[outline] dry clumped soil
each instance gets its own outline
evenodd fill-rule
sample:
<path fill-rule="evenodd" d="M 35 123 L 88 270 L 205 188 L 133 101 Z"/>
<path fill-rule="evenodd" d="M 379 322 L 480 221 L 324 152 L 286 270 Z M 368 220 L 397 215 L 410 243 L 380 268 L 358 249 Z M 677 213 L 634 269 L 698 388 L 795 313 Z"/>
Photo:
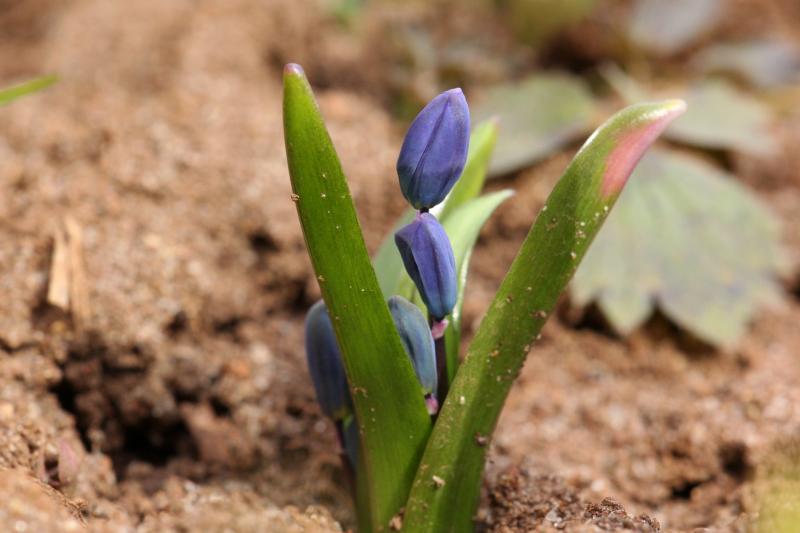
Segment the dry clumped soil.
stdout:
<path fill-rule="evenodd" d="M 58 86 L 0 110 L 0 523 L 14 531 L 340 531 L 353 523 L 331 425 L 319 414 L 304 367 L 301 316 L 318 295 L 290 197 L 280 118 L 280 64 L 292 60 L 303 63 L 319 90 L 320 103 L 346 170 L 371 250 L 403 208 L 392 168 L 402 132 L 374 97 L 367 73 L 365 52 L 309 0 L 198 2 L 186 0 L 125 2 L 32 0 L 24 3 L 0 2 L 0 79 L 26 78 L 46 71 L 62 73 Z M 493 444 L 479 526 L 484 531 L 641 531 L 744 530 L 758 505 L 759 467 L 782 439 L 799 433 L 800 282 L 797 275 L 785 281 L 795 297 L 760 319 L 738 350 L 720 353 L 689 339 L 659 318 L 628 340 L 616 339 L 592 312 L 577 313 L 566 304 L 546 329 L 510 397 Z M 504 184 L 519 192 L 491 222 L 475 253 L 464 323 L 474 329 L 542 201 L 570 155 L 565 154 Z M 785 164 L 734 160 L 747 180 L 785 221 L 789 248 L 800 249 L 800 163 L 791 148 L 800 138 L 797 125 L 784 124 Z M 338 72 L 353 73 L 341 87 L 334 84 Z"/>

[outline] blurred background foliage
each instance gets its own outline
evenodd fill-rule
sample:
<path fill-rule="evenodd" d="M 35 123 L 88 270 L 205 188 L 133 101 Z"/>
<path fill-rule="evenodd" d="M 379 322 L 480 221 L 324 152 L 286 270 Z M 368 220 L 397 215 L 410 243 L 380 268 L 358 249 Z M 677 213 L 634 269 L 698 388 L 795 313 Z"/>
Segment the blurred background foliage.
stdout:
<path fill-rule="evenodd" d="M 778 122 L 797 118 L 800 99 L 800 51 L 790 22 L 784 35 L 761 28 L 756 17 L 742 16 L 737 0 L 479 0 L 452 1 L 330 0 L 330 10 L 339 24 L 368 51 L 362 60 L 378 61 L 386 68 L 362 69 L 381 99 L 401 118 L 409 118 L 422 103 L 443 88 L 458 85 L 466 88 L 476 120 L 498 117 L 500 131 L 489 173 L 501 180 L 534 166 L 563 150 L 570 150 L 610 112 L 626 103 L 665 97 L 683 97 L 690 110 L 669 129 L 659 150 L 646 158 L 635 174 L 635 183 L 621 198 L 617 210 L 587 256 L 573 283 L 572 302 L 581 308 L 597 308 L 610 326 L 622 336 L 634 331 L 658 311 L 698 339 L 717 346 L 733 346 L 757 312 L 767 305 L 780 305 L 789 261 L 781 245 L 783 231 L 776 218 L 735 175 L 738 159 L 769 160 L 780 147 Z M 768 0 L 762 9 L 780 18 L 780 9 L 798 9 L 789 2 Z"/>

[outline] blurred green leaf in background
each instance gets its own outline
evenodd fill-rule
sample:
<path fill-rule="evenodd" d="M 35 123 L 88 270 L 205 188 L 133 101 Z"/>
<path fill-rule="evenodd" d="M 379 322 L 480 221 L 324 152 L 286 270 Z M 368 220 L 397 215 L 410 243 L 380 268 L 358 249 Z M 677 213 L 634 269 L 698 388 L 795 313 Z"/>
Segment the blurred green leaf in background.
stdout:
<path fill-rule="evenodd" d="M 716 44 L 704 49 L 695 59 L 693 64 L 706 73 L 721 73 L 730 74 L 759 88 L 768 88 L 800 82 L 800 50 L 790 42 L 776 39 L 760 39 L 741 42 Z"/>
<path fill-rule="evenodd" d="M 496 117 L 499 121 L 499 133 L 496 150 L 490 165 L 490 175 L 500 175 L 515 171 L 539 161 L 561 147 L 579 137 L 590 128 L 596 108 L 586 83 L 579 78 L 566 74 L 548 73 L 534 75 L 516 83 L 499 85 L 490 89 L 485 96 L 474 108 L 474 117 L 478 120 Z"/>
<path fill-rule="evenodd" d="M 670 139 L 710 149 L 727 149 L 759 155 L 766 155 L 776 150 L 776 142 L 769 130 L 773 118 L 771 110 L 757 99 L 737 89 L 731 84 L 723 80 L 712 79 L 701 82 L 689 90 L 685 97 L 690 110 L 669 128 L 665 136 Z"/>
<path fill-rule="evenodd" d="M 516 38 L 534 46 L 540 46 L 560 31 L 578 22 L 588 15 L 596 5 L 597 0 L 507 0 L 506 4 L 507 18 Z"/>
<path fill-rule="evenodd" d="M 723 12 L 723 2 L 719 0 L 638 0 L 634 6 L 629 25 L 628 32 L 633 42 L 644 49 L 659 55 L 671 55 L 686 48 L 714 27 L 719 21 Z"/>
<path fill-rule="evenodd" d="M 608 221 L 589 250 L 586 259 L 577 272 L 572 287 L 572 297 L 580 306 L 595 301 L 618 333 L 627 334 L 644 322 L 657 307 L 668 317 L 703 340 L 715 345 L 732 345 L 762 305 L 779 301 L 780 293 L 777 277 L 785 263 L 779 244 L 779 226 L 771 212 L 729 175 L 700 159 L 665 150 L 653 150 L 643 158 Z"/>

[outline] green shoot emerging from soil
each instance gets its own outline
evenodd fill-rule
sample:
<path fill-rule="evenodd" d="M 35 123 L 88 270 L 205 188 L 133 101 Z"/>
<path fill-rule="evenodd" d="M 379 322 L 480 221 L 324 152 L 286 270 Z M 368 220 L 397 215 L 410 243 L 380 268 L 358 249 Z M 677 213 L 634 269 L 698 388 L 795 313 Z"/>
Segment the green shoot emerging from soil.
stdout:
<path fill-rule="evenodd" d="M 486 451 L 507 394 L 540 331 L 641 156 L 669 123 L 686 109 L 683 102 L 674 100 L 630 106 L 613 116 L 590 137 L 564 173 L 541 210 L 461 362 L 458 354 L 462 304 L 470 254 L 484 221 L 512 192 L 502 191 L 480 196 L 497 131 L 493 121 L 478 125 L 470 136 L 469 107 L 460 89 L 449 90 L 430 101 L 413 122 L 401 149 L 397 166 L 400 189 L 411 207 L 371 262 L 368 255 L 344 174 L 305 75 L 299 66 L 291 64 L 284 70 L 284 132 L 294 200 L 323 299 L 310 310 L 306 325 L 306 346 L 309 366 L 321 408 L 337 425 L 346 469 L 353 474 L 357 515 L 360 531 L 383 531 L 391 527 L 413 532 L 470 531 L 476 507 Z"/>

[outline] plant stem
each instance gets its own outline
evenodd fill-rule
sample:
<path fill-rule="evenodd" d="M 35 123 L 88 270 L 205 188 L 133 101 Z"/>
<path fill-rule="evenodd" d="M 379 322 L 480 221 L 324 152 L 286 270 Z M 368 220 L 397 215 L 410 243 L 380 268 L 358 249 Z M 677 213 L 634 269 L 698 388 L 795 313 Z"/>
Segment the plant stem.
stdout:
<path fill-rule="evenodd" d="M 438 384 L 437 397 L 440 406 L 443 404 L 449 390 L 449 384 L 447 368 L 446 342 L 444 336 L 435 339 L 435 346 Z"/>

